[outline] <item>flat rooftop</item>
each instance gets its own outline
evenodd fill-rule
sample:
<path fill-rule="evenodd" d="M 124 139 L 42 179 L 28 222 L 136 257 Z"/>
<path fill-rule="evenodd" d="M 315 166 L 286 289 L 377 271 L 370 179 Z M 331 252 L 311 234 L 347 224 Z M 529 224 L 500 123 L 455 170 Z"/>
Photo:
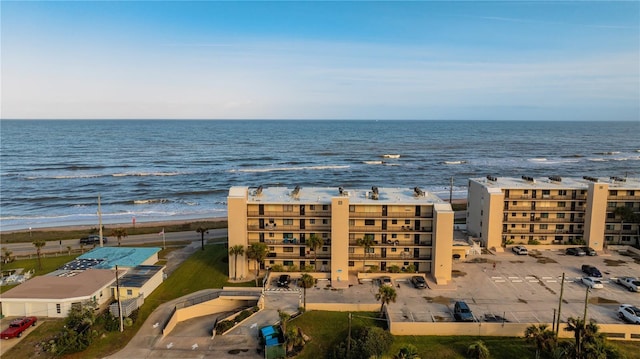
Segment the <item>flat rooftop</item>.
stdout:
<path fill-rule="evenodd" d="M 533 177 L 534 182 L 526 180 L 522 178 L 510 177 L 493 177 L 494 181 L 490 180 L 485 177 L 480 178 L 472 178 L 469 180 L 482 184 L 487 187 L 492 188 L 519 188 L 528 189 L 532 188 L 549 189 L 588 189 L 589 184 L 596 183 L 586 179 L 574 177 L 560 177 L 561 181 L 552 180 L 548 177 Z M 610 189 L 629 189 L 633 190 L 640 189 L 640 178 L 625 178 L 625 182 L 617 181 L 607 177 L 598 177 L 598 183 L 608 184 Z"/>
<path fill-rule="evenodd" d="M 97 291 L 115 281 L 115 271 L 104 269 L 92 269 L 80 271 L 69 271 L 58 276 L 48 275 L 35 277 L 2 294 L 2 299 L 61 299 L 83 297 L 91 295 Z"/>
<path fill-rule="evenodd" d="M 156 274 L 164 268 L 163 266 L 147 265 L 140 265 L 130 270 L 123 276 L 119 280 L 119 285 L 123 287 L 131 287 L 140 288 Z"/>
<path fill-rule="evenodd" d="M 124 267 L 135 267 L 140 265 L 162 249 L 155 247 L 98 247 L 76 258 L 79 260 L 97 260 L 95 264 L 91 267 L 98 269 L 113 269 L 116 265 Z"/>
<path fill-rule="evenodd" d="M 442 204 L 447 203 L 432 193 L 424 191 L 417 197 L 413 188 L 392 188 L 382 187 L 378 188 L 378 199 L 373 199 L 373 189 L 357 189 L 344 187 L 341 195 L 338 187 L 306 187 L 300 188 L 296 195 L 294 194 L 295 188 L 281 187 L 271 187 L 263 188 L 259 195 L 256 188 L 240 187 L 232 187 L 229 193 L 229 197 L 240 196 L 244 197 L 248 193 L 248 203 L 257 203 L 308 204 L 330 204 L 333 197 L 344 197 L 349 198 L 349 202 L 355 204 L 379 204 L 383 203 L 392 204 Z"/>

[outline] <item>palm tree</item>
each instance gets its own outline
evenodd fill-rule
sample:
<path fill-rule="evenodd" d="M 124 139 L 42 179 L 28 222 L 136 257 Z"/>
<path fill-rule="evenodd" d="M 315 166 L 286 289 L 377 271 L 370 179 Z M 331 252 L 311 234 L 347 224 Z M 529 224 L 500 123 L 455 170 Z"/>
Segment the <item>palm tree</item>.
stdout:
<path fill-rule="evenodd" d="M 602 351 L 606 349 L 600 342 L 604 342 L 605 338 L 602 334 L 598 332 L 599 328 L 596 323 L 591 319 L 587 324 L 584 319 L 571 317 L 567 319 L 567 326 L 564 330 L 574 332 L 575 343 L 573 346 L 573 356 L 578 359 L 589 358 L 599 358 L 603 356 Z"/>
<path fill-rule="evenodd" d="M 381 306 L 380 313 L 381 317 L 383 315 L 383 311 L 385 304 L 389 304 L 391 302 L 395 302 L 397 297 L 397 293 L 395 289 L 391 286 L 381 285 L 379 289 L 375 296 L 376 300 L 381 301 Z"/>
<path fill-rule="evenodd" d="M 304 304 L 303 306 L 306 312 L 306 292 L 307 288 L 311 288 L 315 283 L 315 278 L 308 274 L 309 273 L 304 273 L 301 277 L 300 281 L 297 283 L 303 288 L 303 292 Z"/>
<path fill-rule="evenodd" d="M 9 248 L 5 247 L 4 249 L 3 247 L 3 263 L 9 263 L 13 261 L 12 253 L 13 255 L 13 253 Z"/>
<path fill-rule="evenodd" d="M 625 223 L 629 224 L 640 221 L 640 217 L 635 214 L 632 208 L 625 206 L 620 207 L 616 207 L 614 211 L 615 216 L 619 216 L 621 219 L 621 227 L 618 242 L 619 245 L 622 240 L 623 228 Z"/>
<path fill-rule="evenodd" d="M 260 267 L 260 265 L 264 260 L 267 256 L 269 252 L 269 250 L 265 243 L 259 242 L 251 243 L 248 248 L 246 252 L 247 256 L 247 259 L 256 261 L 256 268 L 255 281 L 257 287 L 258 285 L 258 278 Z"/>
<path fill-rule="evenodd" d="M 567 320 L 567 327 L 563 330 L 570 331 L 574 333 L 575 343 L 573 349 L 576 358 L 582 358 L 582 342 L 584 338 L 585 334 L 585 323 L 584 319 L 579 318 L 569 317 Z"/>
<path fill-rule="evenodd" d="M 245 250 L 243 245 L 235 245 L 230 248 L 229 253 L 229 254 L 234 256 L 234 280 L 237 280 L 237 259 L 239 255 L 244 255 Z"/>
<path fill-rule="evenodd" d="M 374 243 L 374 239 L 373 235 L 369 234 L 367 234 L 362 238 L 357 240 L 357 245 L 363 247 L 364 249 L 364 254 L 363 267 L 367 268 L 366 267 L 366 259 L 371 247 L 373 247 Z"/>
<path fill-rule="evenodd" d="M 489 350 L 484 343 L 480 340 L 479 340 L 468 346 L 467 353 L 471 358 L 478 359 L 487 359 L 491 356 Z"/>
<path fill-rule="evenodd" d="M 536 344 L 536 359 L 540 358 L 540 352 L 543 351 L 551 352 L 555 345 L 555 333 L 548 329 L 548 324 L 541 324 L 537 326 L 533 325 L 526 328 L 524 335 L 528 342 Z"/>
<path fill-rule="evenodd" d="M 41 258 L 41 248 L 45 246 L 46 245 L 46 241 L 42 240 L 36 240 L 32 242 L 33 244 L 36 248 L 37 255 L 39 267 L 39 269 L 42 269 Z"/>
<path fill-rule="evenodd" d="M 278 313 L 280 321 L 280 325 L 283 333 L 286 333 L 286 325 L 287 321 L 291 318 L 291 315 L 282 310 L 278 309 Z"/>
<path fill-rule="evenodd" d="M 317 270 L 317 250 L 321 247 L 324 242 L 323 240 L 314 233 L 312 233 L 306 242 L 307 246 L 314 252 L 314 265 L 316 272 Z"/>
<path fill-rule="evenodd" d="M 417 348 L 413 345 L 411 344 L 406 344 L 401 347 L 399 351 L 394 357 L 394 359 L 420 359 Z"/>
<path fill-rule="evenodd" d="M 304 339 L 301 332 L 299 328 L 295 327 L 290 327 L 285 334 L 286 352 L 288 353 L 293 352 L 294 348 L 302 346 L 304 343 Z"/>
<path fill-rule="evenodd" d="M 199 226 L 196 230 L 196 232 L 201 234 L 201 250 L 204 250 L 204 237 L 205 233 L 208 233 L 208 228 L 202 227 L 204 226 Z"/>
<path fill-rule="evenodd" d="M 128 235 L 127 232 L 125 228 L 116 228 L 111 231 L 111 236 L 113 236 L 117 237 L 118 242 L 118 246 L 121 246 L 121 240 L 124 236 L 125 239 Z"/>

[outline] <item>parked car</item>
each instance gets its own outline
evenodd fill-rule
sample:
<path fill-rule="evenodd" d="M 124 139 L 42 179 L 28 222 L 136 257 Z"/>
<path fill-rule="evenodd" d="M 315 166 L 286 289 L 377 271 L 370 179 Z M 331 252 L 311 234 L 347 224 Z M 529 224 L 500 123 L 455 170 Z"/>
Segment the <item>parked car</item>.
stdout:
<path fill-rule="evenodd" d="M 583 277 L 582 279 L 582 283 L 586 285 L 587 287 L 595 289 L 601 289 L 604 287 L 602 281 L 599 279 L 591 277 Z"/>
<path fill-rule="evenodd" d="M 380 285 L 383 286 L 393 286 L 391 278 L 387 276 L 382 276 L 380 279 Z"/>
<path fill-rule="evenodd" d="M 278 287 L 288 287 L 290 280 L 290 276 L 286 274 L 282 274 L 279 278 L 277 283 Z"/>
<path fill-rule="evenodd" d="M 23 332 L 30 326 L 35 326 L 37 322 L 37 317 L 24 317 L 11 321 L 9 327 L 0 333 L 0 338 L 4 339 L 8 339 L 17 337 L 21 337 Z"/>
<path fill-rule="evenodd" d="M 463 322 L 474 321 L 474 317 L 471 310 L 470 309 L 467 304 L 463 301 L 457 301 L 454 305 L 454 317 L 456 321 Z"/>
<path fill-rule="evenodd" d="M 618 312 L 618 316 L 622 319 L 631 323 L 636 324 L 640 324 L 640 309 L 632 305 L 627 304 L 623 304 L 619 306 Z"/>
<path fill-rule="evenodd" d="M 583 256 L 587 255 L 586 254 L 586 252 L 580 248 L 578 247 L 570 247 L 572 248 L 567 248 L 565 252 L 566 255 Z"/>
<path fill-rule="evenodd" d="M 579 249 L 583 250 L 586 254 L 588 256 L 595 256 L 597 255 L 596 251 L 593 248 L 585 246 L 583 247 L 579 247 Z"/>
<path fill-rule="evenodd" d="M 89 235 L 89 236 L 81 238 L 80 240 L 80 244 L 88 245 L 99 244 L 100 242 L 100 236 L 98 235 Z M 108 238 L 103 236 L 102 239 L 103 239 L 103 243 L 107 243 L 108 239 Z"/>
<path fill-rule="evenodd" d="M 620 284 L 624 286 L 630 291 L 634 292 L 638 292 L 640 287 L 640 281 L 638 278 L 632 277 L 622 277 L 617 279 L 617 283 Z"/>
<path fill-rule="evenodd" d="M 602 276 L 601 272 L 595 267 L 590 265 L 585 265 L 587 264 L 581 266 L 582 271 L 590 277 L 594 277 L 601 278 Z"/>
<path fill-rule="evenodd" d="M 411 282 L 415 288 L 422 289 L 426 288 L 427 286 L 424 277 L 420 276 L 414 276 L 411 278 Z"/>
<path fill-rule="evenodd" d="M 513 249 L 512 250 L 515 254 L 520 255 L 527 255 L 528 253 L 528 251 L 526 247 L 522 246 L 515 246 L 511 248 Z"/>

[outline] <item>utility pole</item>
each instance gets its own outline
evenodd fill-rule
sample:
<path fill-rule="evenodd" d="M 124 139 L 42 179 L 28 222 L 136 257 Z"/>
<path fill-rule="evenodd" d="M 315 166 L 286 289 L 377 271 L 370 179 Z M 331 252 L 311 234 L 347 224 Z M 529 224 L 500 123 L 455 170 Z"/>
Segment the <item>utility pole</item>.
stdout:
<path fill-rule="evenodd" d="M 453 180 L 454 180 L 452 176 L 450 179 L 450 180 L 449 203 L 452 204 L 452 194 L 453 184 Z"/>
<path fill-rule="evenodd" d="M 118 267 L 117 265 L 115 266 L 116 272 L 116 290 L 118 305 L 118 312 L 120 328 L 120 332 L 124 332 L 123 323 L 122 306 L 119 289 Z"/>
<path fill-rule="evenodd" d="M 350 358 L 350 353 L 351 335 L 351 326 L 352 314 L 350 313 L 348 313 L 348 333 L 347 352 L 347 359 Z"/>
<path fill-rule="evenodd" d="M 583 319 L 586 326 L 587 320 L 587 316 L 588 300 L 588 296 L 591 288 L 587 287 L 586 290 L 584 308 L 584 312 Z"/>
<path fill-rule="evenodd" d="M 555 330 L 556 341 L 557 340 L 559 332 L 561 313 L 561 309 L 563 294 L 565 275 L 564 271 L 562 275 L 561 289 L 557 315 L 557 322 Z"/>
<path fill-rule="evenodd" d="M 98 200 L 98 209 L 99 229 L 99 241 L 100 247 L 103 247 L 103 233 L 101 215 L 101 208 L 100 195 L 99 193 Z"/>

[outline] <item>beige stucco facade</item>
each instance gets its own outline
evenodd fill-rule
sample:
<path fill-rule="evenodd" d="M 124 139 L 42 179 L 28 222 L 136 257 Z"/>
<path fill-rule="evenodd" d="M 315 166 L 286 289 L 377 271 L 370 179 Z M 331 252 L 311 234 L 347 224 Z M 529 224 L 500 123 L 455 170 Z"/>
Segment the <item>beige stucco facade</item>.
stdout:
<path fill-rule="evenodd" d="M 232 187 L 228 195 L 229 247 L 240 244 L 246 248 L 252 243 L 261 242 L 268 246 L 269 254 L 262 267 L 296 270 L 306 267 L 315 271 L 330 272 L 333 287 L 348 286 L 349 273 L 371 270 L 387 271 L 391 269 L 414 270 L 430 274 L 436 282 L 446 284 L 451 278 L 452 244 L 454 215 L 450 205 L 437 197 L 418 189 L 378 188 L 370 190 L 343 190 L 336 188 L 305 188 L 296 190 L 281 187 L 253 189 L 246 187 Z M 239 278 L 246 277 L 256 264 L 239 257 L 237 266 Z M 314 252 L 307 244 L 307 240 L 312 234 L 322 239 L 322 245 Z M 232 256 L 229 260 L 229 272 L 233 278 L 235 264 Z M 360 246 L 362 239 L 372 238 L 371 246 Z"/>
<path fill-rule="evenodd" d="M 499 250 L 506 244 L 512 243 L 567 244 L 584 243 L 598 251 L 603 249 L 604 243 L 636 244 L 639 239 L 638 223 L 625 222 L 621 210 L 626 210 L 637 215 L 640 211 L 640 180 L 635 178 L 595 178 L 591 177 L 577 178 L 562 178 L 554 176 L 547 178 L 535 178 L 524 176 L 520 178 L 499 178 L 488 176 L 488 178 L 469 179 L 467 218 L 467 228 L 470 234 L 480 239 L 487 247 Z"/>

